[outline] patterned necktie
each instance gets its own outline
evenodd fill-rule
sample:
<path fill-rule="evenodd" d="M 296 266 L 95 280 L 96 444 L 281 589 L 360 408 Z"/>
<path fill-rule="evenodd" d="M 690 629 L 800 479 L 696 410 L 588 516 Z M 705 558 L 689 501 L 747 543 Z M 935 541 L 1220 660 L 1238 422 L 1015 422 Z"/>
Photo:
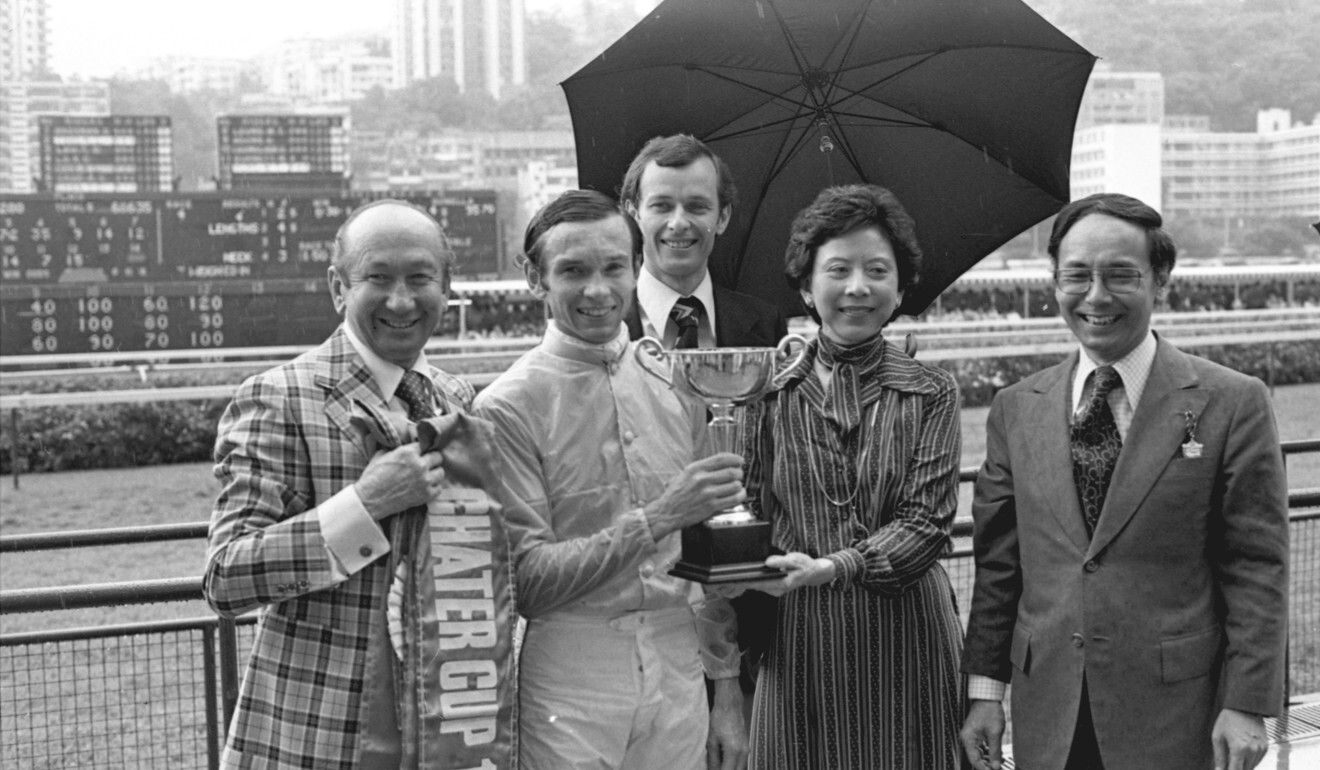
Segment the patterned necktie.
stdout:
<path fill-rule="evenodd" d="M 411 422 L 418 422 L 436 416 L 431 396 L 431 383 L 421 374 L 414 370 L 407 370 L 395 391 L 395 396 L 405 403 L 408 408 L 408 417 Z"/>
<path fill-rule="evenodd" d="M 403 521 L 408 513 L 423 516 L 422 537 L 427 536 L 426 520 L 427 506 L 417 506 L 387 520 L 386 527 L 391 539 L 391 551 L 396 564 L 387 601 L 387 620 L 389 632 L 396 655 L 400 655 L 405 643 L 404 618 L 405 614 L 404 605 L 419 606 L 426 597 L 410 596 L 407 566 L 410 559 L 409 555 L 417 545 L 406 533 L 410 530 Z M 394 394 L 408 407 L 408 419 L 414 423 L 436 416 L 430 396 L 431 384 L 426 377 L 413 370 L 406 370 Z"/>
<path fill-rule="evenodd" d="M 1071 433 L 1071 448 L 1074 478 L 1083 512 L 1088 537 L 1093 535 L 1122 445 L 1120 435 L 1108 401 L 1109 392 L 1121 385 L 1121 377 L 1111 365 L 1095 369 L 1092 393 L 1082 417 L 1074 423 Z"/>
<path fill-rule="evenodd" d="M 704 312 L 704 307 L 701 301 L 695 297 L 681 297 L 675 303 L 670 312 L 670 317 L 678 327 L 678 335 L 676 339 L 675 348 L 682 349 L 698 348 L 698 335 L 699 321 Z"/>

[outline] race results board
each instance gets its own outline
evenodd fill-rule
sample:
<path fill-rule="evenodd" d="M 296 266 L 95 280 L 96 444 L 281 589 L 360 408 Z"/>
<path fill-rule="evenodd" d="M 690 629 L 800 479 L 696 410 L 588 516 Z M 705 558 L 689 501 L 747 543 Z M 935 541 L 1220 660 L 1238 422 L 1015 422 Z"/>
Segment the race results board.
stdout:
<path fill-rule="evenodd" d="M 222 115 L 217 117 L 217 143 L 219 186 L 223 190 L 270 189 L 332 189 L 347 185 L 349 167 L 348 132 L 342 115 L 257 114 L 251 115 Z"/>
<path fill-rule="evenodd" d="M 172 187 L 172 149 L 171 119 L 167 116 L 141 115 L 83 116 L 73 115 L 44 115 L 39 117 L 39 157 L 42 181 L 46 191 L 83 193 L 102 192 L 122 194 L 170 191 Z"/>
<path fill-rule="evenodd" d="M 0 200 L 0 355 L 203 349 L 318 343 L 338 324 L 325 280 L 336 232 L 350 211 L 379 195 L 262 194 L 230 192 L 226 193 L 119 195 L 17 195 Z M 427 210 L 445 226 L 456 255 L 455 273 L 469 279 L 494 275 L 498 269 L 495 193 L 487 189 L 401 196 Z"/>

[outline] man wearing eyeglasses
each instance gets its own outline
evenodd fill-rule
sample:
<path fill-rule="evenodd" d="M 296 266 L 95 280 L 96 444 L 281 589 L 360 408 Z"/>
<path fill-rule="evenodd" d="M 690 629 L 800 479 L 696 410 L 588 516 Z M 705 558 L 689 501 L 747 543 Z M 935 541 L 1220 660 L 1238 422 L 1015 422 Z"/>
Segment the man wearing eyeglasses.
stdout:
<path fill-rule="evenodd" d="M 1080 345 L 1080 351 L 996 395 L 988 418 L 986 459 L 977 478 L 973 503 L 976 579 L 962 667 L 969 676 L 969 712 L 961 737 L 974 767 L 999 769 L 1005 719 L 1001 700 L 1010 682 L 1015 765 L 1046 770 L 1251 769 L 1267 750 L 1263 719 L 1282 707 L 1287 615 L 1288 501 L 1282 458 L 1267 390 L 1261 381 L 1180 351 L 1151 330 L 1151 314 L 1166 290 L 1177 252 L 1156 210 L 1126 195 L 1100 194 L 1066 205 L 1056 218 L 1049 244 L 1060 311 Z"/>

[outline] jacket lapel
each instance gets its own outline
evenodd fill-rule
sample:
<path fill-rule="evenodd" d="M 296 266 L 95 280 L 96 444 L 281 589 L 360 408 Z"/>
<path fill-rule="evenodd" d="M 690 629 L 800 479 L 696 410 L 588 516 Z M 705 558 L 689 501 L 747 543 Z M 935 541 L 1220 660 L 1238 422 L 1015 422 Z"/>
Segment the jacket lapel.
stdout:
<path fill-rule="evenodd" d="M 716 327 L 715 331 L 716 345 L 720 347 L 735 346 L 731 342 L 745 339 L 756 318 L 743 312 L 743 307 L 727 290 L 716 283 L 713 287 L 713 294 L 716 307 Z"/>
<path fill-rule="evenodd" d="M 1026 465 L 1029 483 L 1041 487 L 1046 504 L 1061 527 L 1081 553 L 1088 547 L 1088 538 L 1073 476 L 1070 441 L 1071 373 L 1075 370 L 1078 353 L 1074 352 L 1065 360 L 1043 374 L 1030 393 L 1023 398 L 1022 409 L 1018 416 L 1022 423 L 1022 429 L 1013 431 L 1026 439 L 1023 443 L 1029 461 Z"/>
<path fill-rule="evenodd" d="M 353 408 L 356 403 L 383 427 L 391 424 L 385 417 L 387 403 L 378 390 L 370 371 L 350 343 L 341 327 L 318 350 L 316 382 L 327 390 L 325 408 L 326 418 L 354 443 L 368 460 L 372 453 L 367 441 L 367 434 L 352 424 Z"/>
<path fill-rule="evenodd" d="M 635 289 L 632 295 L 632 303 L 625 317 L 625 322 L 628 328 L 630 340 L 637 340 L 644 336 L 644 331 L 640 316 L 640 308 L 639 299 Z M 660 333 L 663 335 L 663 328 Z"/>
<path fill-rule="evenodd" d="M 1098 554 L 1122 531 L 1177 453 L 1185 434 L 1184 411 L 1199 415 L 1207 403 L 1210 393 L 1197 387 L 1198 381 L 1194 370 L 1186 356 L 1163 339 L 1159 339 L 1156 355 L 1146 386 L 1136 410 L 1114 472 L 1089 550 L 1089 557 Z"/>

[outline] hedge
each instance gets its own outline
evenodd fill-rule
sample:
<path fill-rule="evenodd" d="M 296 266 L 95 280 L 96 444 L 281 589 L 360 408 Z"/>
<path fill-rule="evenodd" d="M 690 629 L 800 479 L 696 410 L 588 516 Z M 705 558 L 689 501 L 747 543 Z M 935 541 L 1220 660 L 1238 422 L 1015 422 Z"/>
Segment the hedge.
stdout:
<path fill-rule="evenodd" d="M 1187 351 L 1276 385 L 1320 383 L 1320 340 L 1308 340 L 1244 345 L 1184 346 Z M 938 365 L 954 374 L 961 390 L 964 407 L 988 406 L 997 391 L 1059 361 L 1060 355 L 1040 355 L 996 358 L 982 358 L 941 361 Z"/>
<path fill-rule="evenodd" d="M 165 401 L 153 403 L 25 409 L 18 414 L 19 472 L 128 467 L 210 460 L 218 420 L 226 404 L 222 399 L 203 402 Z M 1234 369 L 1280 385 L 1320 382 L 1320 340 L 1243 345 L 1196 347 L 1193 352 Z M 1059 360 L 1058 354 L 944 361 L 937 364 L 955 375 L 966 407 L 987 406 L 997 391 Z M 162 375 L 145 384 L 133 374 L 62 378 L 23 385 L 24 392 L 57 392 L 156 387 L 162 388 L 233 383 L 236 376 L 233 372 Z M 14 436 L 8 416 L 0 425 L 0 473 L 12 473 L 10 446 Z"/>

